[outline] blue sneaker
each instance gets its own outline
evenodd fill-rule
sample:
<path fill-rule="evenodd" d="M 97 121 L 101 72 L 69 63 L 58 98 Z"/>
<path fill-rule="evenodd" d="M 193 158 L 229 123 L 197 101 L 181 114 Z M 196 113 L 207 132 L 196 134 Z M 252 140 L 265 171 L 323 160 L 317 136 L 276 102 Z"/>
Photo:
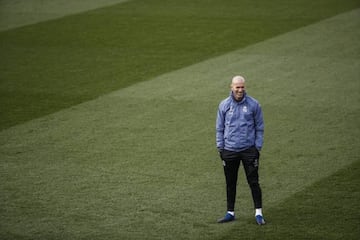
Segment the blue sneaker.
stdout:
<path fill-rule="evenodd" d="M 254 218 L 256 218 L 256 221 L 258 225 L 265 225 L 265 221 L 263 217 L 264 216 L 258 215 Z"/>
<path fill-rule="evenodd" d="M 228 213 L 222 218 L 217 220 L 218 223 L 224 223 L 228 222 L 233 221 L 235 220 L 235 216 L 234 216 L 229 213 Z"/>

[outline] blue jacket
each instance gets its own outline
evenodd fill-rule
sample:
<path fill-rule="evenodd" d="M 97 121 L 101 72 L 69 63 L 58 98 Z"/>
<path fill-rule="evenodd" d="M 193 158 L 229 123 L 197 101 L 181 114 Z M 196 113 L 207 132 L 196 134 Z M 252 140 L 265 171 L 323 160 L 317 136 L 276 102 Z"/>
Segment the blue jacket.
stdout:
<path fill-rule="evenodd" d="M 234 99 L 231 91 L 229 97 L 223 100 L 219 105 L 216 123 L 216 144 L 218 149 L 224 149 L 239 152 L 254 146 L 259 150 L 261 150 L 263 143 L 263 139 L 264 127 L 262 110 L 260 105 L 257 100 L 249 96 L 245 92 L 244 98 L 239 102 Z"/>

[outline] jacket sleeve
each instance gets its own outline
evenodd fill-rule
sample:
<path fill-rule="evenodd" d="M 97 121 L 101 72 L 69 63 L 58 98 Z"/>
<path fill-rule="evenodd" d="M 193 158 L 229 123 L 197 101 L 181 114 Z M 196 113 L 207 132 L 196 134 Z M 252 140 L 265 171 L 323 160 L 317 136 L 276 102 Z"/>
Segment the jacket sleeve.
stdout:
<path fill-rule="evenodd" d="M 257 107 L 255 113 L 255 147 L 260 151 L 263 145 L 264 127 L 263 115 L 262 110 L 260 104 L 257 104 Z"/>
<path fill-rule="evenodd" d="M 223 110 L 222 109 L 222 104 L 220 104 L 218 109 L 216 123 L 216 145 L 218 149 L 223 149 L 224 147 L 224 138 L 225 120 L 225 114 Z"/>

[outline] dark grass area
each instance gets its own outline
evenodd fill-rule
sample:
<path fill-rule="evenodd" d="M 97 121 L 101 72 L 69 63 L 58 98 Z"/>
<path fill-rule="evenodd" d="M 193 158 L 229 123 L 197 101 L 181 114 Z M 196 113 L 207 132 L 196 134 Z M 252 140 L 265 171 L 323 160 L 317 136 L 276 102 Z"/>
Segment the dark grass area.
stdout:
<path fill-rule="evenodd" d="M 312 27 L 278 38 L 279 42 L 267 41 L 244 54 L 250 61 L 237 61 L 232 69 L 243 69 L 249 75 L 249 93 L 259 99 L 263 106 L 266 125 L 266 137 L 261 159 L 261 183 L 264 191 L 264 212 L 268 225 L 260 227 L 255 224 L 250 194 L 243 175 L 240 179 L 235 222 L 223 225 L 216 224 L 216 219 L 224 214 L 226 203 L 223 171 L 214 143 L 214 119 L 218 102 L 228 94 L 228 84 L 213 80 L 213 73 L 218 72 L 217 77 L 227 75 L 228 70 L 221 69 L 230 61 L 226 56 L 215 62 L 219 69 L 207 71 L 197 65 L 185 70 L 166 75 L 165 79 L 171 77 L 173 81 L 167 85 L 161 77 L 151 82 L 146 82 L 101 98 L 31 122 L 1 131 L 0 138 L 0 239 L 342 239 L 352 239 L 358 235 L 359 211 L 359 199 L 358 125 L 359 107 L 355 104 L 358 99 L 358 58 L 357 25 L 343 19 L 355 19 L 354 15 L 345 14 L 336 20 L 317 24 L 318 35 L 327 41 L 312 40 L 313 47 L 305 43 Z M 170 54 L 176 47 L 165 44 L 160 48 L 156 33 L 161 32 L 161 23 L 172 20 L 170 2 L 158 5 L 149 12 L 150 6 L 141 5 L 136 8 L 135 2 L 90 12 L 2 33 L 2 37 L 21 32 L 22 39 L 7 40 L 9 64 L 3 60 L 0 69 L 9 68 L 1 73 L 16 76 L 23 81 L 6 81 L 16 99 L 28 104 L 19 105 L 18 112 L 34 113 L 28 105 L 38 109 L 50 106 L 65 108 L 68 100 L 79 101 L 82 96 L 95 97 L 111 85 L 108 80 L 119 87 L 126 73 L 121 56 L 130 61 L 131 52 L 149 61 L 139 62 L 134 59 L 127 67 L 138 71 L 127 77 L 134 80 L 147 80 L 146 75 L 177 64 L 184 64 L 188 53 L 194 58 L 197 48 L 179 42 L 178 56 Z M 191 27 L 190 20 L 201 7 L 189 1 L 183 7 L 177 6 L 177 16 Z M 106 25 L 127 27 L 137 21 L 141 31 L 127 29 L 126 33 L 138 41 L 122 43 L 126 37 L 107 30 Z M 207 15 L 223 19 L 228 17 L 219 7 Z M 204 52 L 231 46 L 202 45 Z M 42 98 L 47 105 L 33 104 L 32 95 Z M 200 47 L 202 41 L 196 34 L 191 42 Z M 152 26 L 154 35 L 142 33 L 147 30 L 143 25 Z M 23 62 L 11 70 L 10 59 Z M 122 22 L 114 17 L 118 13 L 129 20 Z M 23 59 L 9 52 L 27 53 Z M 183 29 L 184 34 L 189 37 L 192 30 Z M 248 38 L 239 32 L 238 41 Z M 333 35 L 334 30 L 342 28 L 341 34 Z M 340 46 L 349 46 L 339 55 Z M 267 11 L 258 10 L 257 14 L 268 15 Z M 184 26 L 172 19 L 173 26 Z M 149 21 L 159 15 L 163 20 Z M 197 79 L 182 78 L 196 74 Z M 36 34 L 50 32 L 57 35 L 40 35 Z M 37 41 L 27 42 L 26 36 Z M 181 41 L 188 40 L 179 33 Z M 235 10 L 228 9 L 231 17 Z M 216 43 L 211 39 L 207 39 L 207 43 Z M 175 42 L 171 35 L 165 37 Z M 11 107 L 2 103 L 3 109 Z M 286 48 L 288 52 L 277 52 Z"/>
<path fill-rule="evenodd" d="M 215 239 L 302 239 L 357 239 L 360 235 L 360 208 L 358 202 L 360 195 L 360 190 L 359 186 L 360 182 L 359 172 L 360 168 L 360 161 L 358 161 L 322 180 L 315 183 L 301 191 L 279 203 L 276 207 L 271 208 L 266 211 L 266 216 L 267 224 L 260 227 L 255 225 L 251 219 L 240 225 L 233 226 L 227 235 L 221 236 Z"/>
<path fill-rule="evenodd" d="M 0 33 L 0 103 L 0 130 L 89 100 L 107 93 L 159 75 L 260 41 L 360 6 L 360 2 L 356 0 L 341 1 L 337 0 L 301 0 L 291 1 L 281 0 L 269 1 L 231 0 L 183 1 L 137 0 L 84 13 L 3 32 Z"/>
<path fill-rule="evenodd" d="M 269 215 L 270 227 L 275 227 L 277 230 L 277 236 L 290 237 L 293 239 L 357 239 L 360 235 L 360 205 L 357 203 L 360 198 L 360 179 L 359 175 L 360 167 L 360 162 L 359 160 L 334 174 L 316 183 L 288 199 L 276 208 L 270 210 Z"/>

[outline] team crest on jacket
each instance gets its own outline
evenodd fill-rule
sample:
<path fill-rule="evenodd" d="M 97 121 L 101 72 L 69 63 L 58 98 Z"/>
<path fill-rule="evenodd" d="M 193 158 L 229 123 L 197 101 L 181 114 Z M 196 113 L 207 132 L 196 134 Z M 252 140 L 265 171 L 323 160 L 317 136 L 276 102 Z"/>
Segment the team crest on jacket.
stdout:
<path fill-rule="evenodd" d="M 247 106 L 244 106 L 243 108 L 243 112 L 247 113 L 246 112 L 248 111 Z"/>

